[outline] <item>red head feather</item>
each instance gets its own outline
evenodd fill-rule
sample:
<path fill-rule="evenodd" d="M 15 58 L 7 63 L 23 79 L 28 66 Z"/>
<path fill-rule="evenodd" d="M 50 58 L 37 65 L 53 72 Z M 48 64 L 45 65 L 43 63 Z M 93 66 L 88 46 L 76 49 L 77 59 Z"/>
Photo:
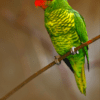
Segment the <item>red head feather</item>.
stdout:
<path fill-rule="evenodd" d="M 35 4 L 36 8 L 38 6 L 40 6 L 45 9 L 46 8 L 48 7 L 45 5 L 46 0 L 35 0 Z"/>

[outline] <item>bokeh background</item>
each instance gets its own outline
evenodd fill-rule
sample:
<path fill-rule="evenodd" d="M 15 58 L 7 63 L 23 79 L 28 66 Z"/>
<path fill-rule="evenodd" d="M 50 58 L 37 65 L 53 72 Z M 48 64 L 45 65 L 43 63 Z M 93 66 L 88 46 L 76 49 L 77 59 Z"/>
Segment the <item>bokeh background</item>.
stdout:
<path fill-rule="evenodd" d="M 0 98 L 2 97 L 15 87 L 26 79 L 34 73 L 48 64 L 54 60 L 54 56 L 58 55 L 54 49 L 49 37 L 49 36 L 44 26 L 44 12 L 41 8 L 37 8 L 33 5 L 35 0 L 0 0 Z M 85 63 L 85 69 L 87 84 L 87 91 L 86 96 L 80 93 L 77 87 L 73 74 L 63 61 L 62 61 L 61 65 L 58 66 L 56 65 L 46 71 L 42 74 L 37 77 L 7 99 L 8 100 L 100 100 L 100 40 L 98 40 L 90 45 L 89 46 L 90 70 L 88 73 L 88 71 Z M 68 0 L 70 5 L 76 10 L 85 18 L 88 34 L 89 39 L 90 39 L 100 34 L 100 5 L 99 0 Z"/>

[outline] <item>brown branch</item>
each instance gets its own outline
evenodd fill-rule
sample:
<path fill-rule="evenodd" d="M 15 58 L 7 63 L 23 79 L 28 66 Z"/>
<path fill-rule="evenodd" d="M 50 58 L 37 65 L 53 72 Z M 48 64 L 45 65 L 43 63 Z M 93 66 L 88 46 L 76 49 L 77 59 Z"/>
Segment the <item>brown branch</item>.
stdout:
<path fill-rule="evenodd" d="M 27 79 L 20 84 L 8 93 L 3 97 L 0 99 L 1 100 L 5 100 L 17 91 L 29 82 L 36 77 L 51 67 L 56 64 L 54 60 L 53 62 L 52 62 L 48 65 L 38 71 L 32 75 Z M 99 35 L 94 38 L 90 40 L 75 48 L 75 52 L 76 51 L 80 49 L 83 48 L 83 47 L 88 45 L 99 39 L 100 39 L 100 35 Z M 57 59 L 60 61 L 63 60 L 63 59 L 71 54 L 71 51 L 68 52 L 64 55 Z"/>

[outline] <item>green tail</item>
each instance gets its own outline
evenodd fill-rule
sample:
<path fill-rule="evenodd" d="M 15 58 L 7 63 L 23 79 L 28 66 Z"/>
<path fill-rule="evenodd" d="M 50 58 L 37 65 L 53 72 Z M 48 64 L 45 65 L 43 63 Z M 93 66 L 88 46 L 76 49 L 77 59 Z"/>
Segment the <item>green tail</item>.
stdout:
<path fill-rule="evenodd" d="M 88 49 L 87 48 L 89 47 L 84 47 L 84 51 L 86 55 L 87 60 L 88 72 L 89 70 L 89 58 L 88 53 Z"/>
<path fill-rule="evenodd" d="M 86 95 L 86 81 L 84 68 L 84 63 L 82 66 L 82 70 L 80 74 L 80 76 L 79 78 L 75 72 L 74 74 L 77 85 L 79 89 L 82 94 Z"/>

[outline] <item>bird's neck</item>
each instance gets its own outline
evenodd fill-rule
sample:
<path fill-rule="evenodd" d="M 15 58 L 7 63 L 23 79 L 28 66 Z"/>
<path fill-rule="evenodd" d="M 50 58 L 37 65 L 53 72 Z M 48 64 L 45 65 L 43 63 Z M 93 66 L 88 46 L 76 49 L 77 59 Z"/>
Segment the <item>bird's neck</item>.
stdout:
<path fill-rule="evenodd" d="M 48 6 L 45 10 L 49 10 L 50 11 L 61 8 L 72 9 L 72 8 L 69 4 L 67 0 L 53 0 Z"/>

